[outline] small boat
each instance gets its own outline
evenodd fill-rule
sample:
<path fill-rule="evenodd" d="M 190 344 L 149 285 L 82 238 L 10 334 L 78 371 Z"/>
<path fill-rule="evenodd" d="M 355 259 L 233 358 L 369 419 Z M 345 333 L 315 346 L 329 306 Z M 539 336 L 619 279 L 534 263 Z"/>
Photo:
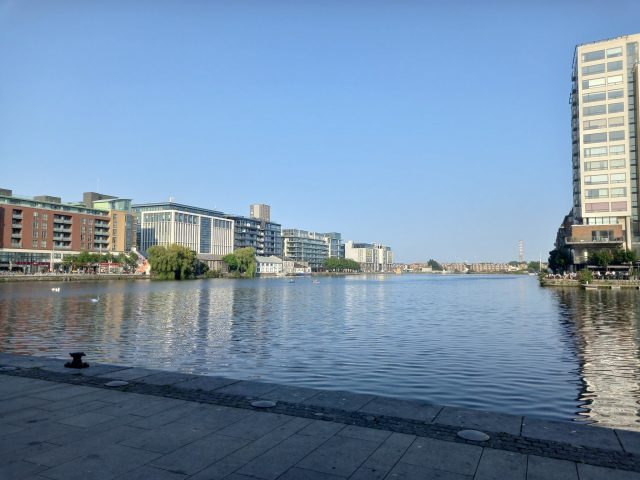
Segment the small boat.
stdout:
<path fill-rule="evenodd" d="M 288 280 L 288 283 L 295 283 L 295 279 L 292 278 Z"/>
<path fill-rule="evenodd" d="M 313 282 L 313 284 L 319 284 L 320 283 L 319 280 L 314 279 Z"/>
<path fill-rule="evenodd" d="M 51 290 L 53 292 L 60 292 L 60 287 L 52 287 Z"/>

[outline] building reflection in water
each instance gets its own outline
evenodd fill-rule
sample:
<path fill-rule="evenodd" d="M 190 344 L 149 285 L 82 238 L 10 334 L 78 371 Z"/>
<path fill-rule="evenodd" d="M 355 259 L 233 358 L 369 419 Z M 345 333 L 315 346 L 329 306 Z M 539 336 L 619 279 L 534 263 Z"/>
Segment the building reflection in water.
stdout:
<path fill-rule="evenodd" d="M 612 426 L 636 430 L 640 430 L 639 404 L 640 400 L 640 370 L 638 325 L 640 317 L 640 299 L 637 290 L 597 290 L 587 291 L 580 289 L 556 289 L 552 292 L 558 301 L 561 315 L 569 321 L 568 327 L 572 327 L 575 335 L 576 352 L 579 362 L 582 387 L 578 401 L 583 410 L 578 413 L 578 418 L 582 418 L 589 422 L 595 422 L 603 426 Z"/>

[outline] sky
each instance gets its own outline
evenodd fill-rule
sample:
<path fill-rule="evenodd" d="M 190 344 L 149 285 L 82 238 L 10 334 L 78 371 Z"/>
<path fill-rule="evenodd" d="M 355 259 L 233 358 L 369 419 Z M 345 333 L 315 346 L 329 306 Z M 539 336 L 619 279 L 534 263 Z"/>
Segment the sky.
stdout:
<path fill-rule="evenodd" d="M 269 203 L 273 220 L 288 228 L 341 233 L 344 240 L 389 244 L 397 262 L 511 261 L 518 258 L 518 241 L 523 240 L 526 260 L 546 259 L 561 221 L 571 208 L 571 152 L 569 92 L 575 45 L 640 32 L 640 1 L 455 1 L 363 0 L 95 1 L 0 0 L 0 186 L 22 196 L 51 195 L 78 202 L 85 191 L 97 191 L 142 203 L 166 200 L 248 216 L 250 203 Z"/>

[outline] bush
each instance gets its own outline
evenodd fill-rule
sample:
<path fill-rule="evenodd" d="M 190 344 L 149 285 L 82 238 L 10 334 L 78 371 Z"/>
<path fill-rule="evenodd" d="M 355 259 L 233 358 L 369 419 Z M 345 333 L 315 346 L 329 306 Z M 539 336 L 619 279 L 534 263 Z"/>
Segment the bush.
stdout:
<path fill-rule="evenodd" d="M 587 268 L 583 268 L 578 274 L 578 279 L 579 279 L 581 283 L 587 283 L 592 281 L 593 277 L 592 272 Z"/>

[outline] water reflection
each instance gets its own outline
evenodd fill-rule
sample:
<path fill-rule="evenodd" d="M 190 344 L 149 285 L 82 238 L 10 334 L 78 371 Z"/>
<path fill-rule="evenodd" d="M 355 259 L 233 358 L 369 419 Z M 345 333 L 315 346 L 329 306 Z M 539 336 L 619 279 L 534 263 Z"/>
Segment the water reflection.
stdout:
<path fill-rule="evenodd" d="M 58 294 L 51 292 L 49 283 L 0 284 L 0 351 L 65 357 L 70 351 L 84 350 L 91 360 L 241 378 L 255 378 L 301 386 L 347 390 L 423 400 L 434 403 L 534 415 L 554 419 L 572 419 L 640 429 L 638 422 L 638 291 L 595 291 L 540 289 L 535 278 L 468 275 L 452 276 L 402 276 L 323 277 L 317 285 L 307 278 L 290 283 L 282 279 L 175 282 L 121 282 L 65 283 Z M 100 294 L 100 302 L 90 302 Z"/>
<path fill-rule="evenodd" d="M 587 291 L 576 289 L 558 289 L 553 291 L 558 301 L 560 314 L 575 336 L 576 355 L 579 360 L 579 372 L 581 379 L 581 389 L 578 399 L 579 405 L 583 407 L 579 414 L 581 418 L 607 426 L 623 426 L 630 429 L 640 430 L 638 402 L 640 398 L 640 387 L 639 383 L 640 361 L 638 354 L 638 321 L 640 316 L 638 308 L 638 290 L 603 290 Z"/>

